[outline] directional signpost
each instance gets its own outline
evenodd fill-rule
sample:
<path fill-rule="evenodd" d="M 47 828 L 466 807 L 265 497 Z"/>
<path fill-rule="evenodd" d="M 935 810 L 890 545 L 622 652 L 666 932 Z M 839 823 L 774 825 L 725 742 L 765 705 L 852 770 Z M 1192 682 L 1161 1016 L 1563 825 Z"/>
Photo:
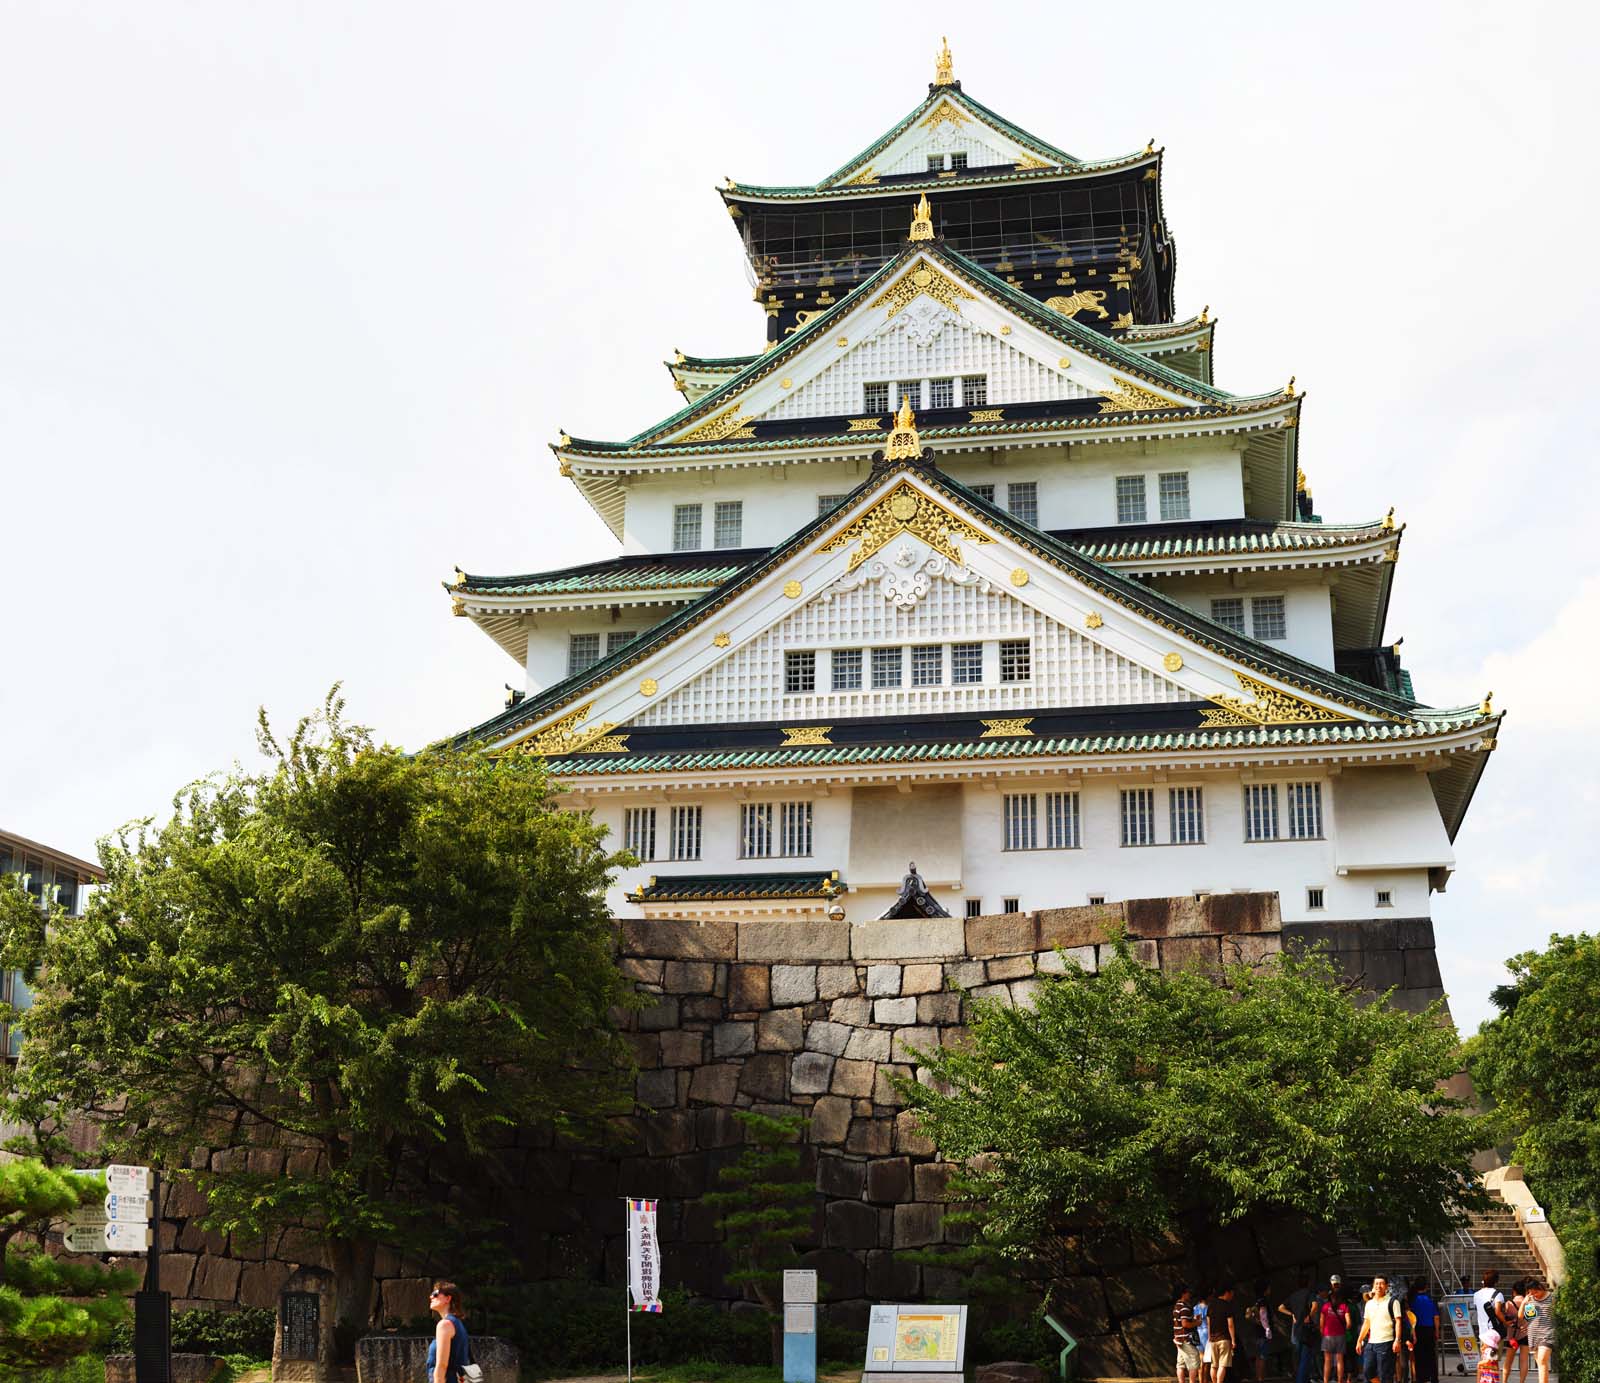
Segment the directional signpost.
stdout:
<path fill-rule="evenodd" d="M 74 1209 L 64 1232 L 64 1245 L 69 1252 L 128 1255 L 148 1254 L 144 1289 L 134 1295 L 134 1354 L 136 1383 L 171 1383 L 170 1295 L 160 1290 L 160 1248 L 155 1220 L 160 1198 L 160 1177 L 152 1168 L 115 1163 L 105 1168 L 80 1170 L 80 1174 L 103 1182 L 106 1193 L 102 1203 L 82 1205 Z"/>

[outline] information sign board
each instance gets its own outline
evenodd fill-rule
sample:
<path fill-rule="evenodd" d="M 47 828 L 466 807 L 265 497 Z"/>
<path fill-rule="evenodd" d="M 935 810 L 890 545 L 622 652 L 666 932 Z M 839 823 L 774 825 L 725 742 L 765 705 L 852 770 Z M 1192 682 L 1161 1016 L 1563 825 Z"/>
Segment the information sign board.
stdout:
<path fill-rule="evenodd" d="M 73 1208 L 68 1217 L 69 1226 L 78 1227 L 100 1227 L 107 1223 L 109 1218 L 103 1206 L 98 1203 L 90 1203 Z"/>
<path fill-rule="evenodd" d="M 152 1204 L 150 1198 L 142 1193 L 132 1195 L 120 1193 L 111 1193 L 104 1198 L 104 1215 L 107 1220 L 132 1223 L 144 1223 L 152 1219 Z"/>
<path fill-rule="evenodd" d="M 143 1253 L 148 1251 L 152 1241 L 151 1227 L 145 1222 L 131 1224 L 126 1222 L 110 1221 L 103 1227 L 107 1253 Z"/>
<path fill-rule="evenodd" d="M 152 1172 L 150 1167 L 113 1164 L 105 1168 L 105 1181 L 108 1192 L 123 1194 L 148 1194 L 152 1187 Z"/>
<path fill-rule="evenodd" d="M 816 1304 L 818 1299 L 817 1271 L 805 1269 L 785 1269 L 783 1275 L 783 1299 L 785 1303 L 803 1303 Z"/>
<path fill-rule="evenodd" d="M 102 1254 L 108 1252 L 104 1225 L 68 1225 L 63 1237 L 65 1249 L 70 1253 L 85 1254 Z"/>
<path fill-rule="evenodd" d="M 948 1373 L 959 1376 L 964 1371 L 967 1310 L 965 1305 L 901 1305 L 873 1305 L 869 1318 L 866 1365 L 867 1373 Z"/>
<path fill-rule="evenodd" d="M 1457 1353 L 1468 1367 L 1475 1368 L 1478 1360 L 1478 1345 L 1473 1297 L 1464 1295 L 1446 1295 L 1441 1302 L 1449 1322 Z"/>

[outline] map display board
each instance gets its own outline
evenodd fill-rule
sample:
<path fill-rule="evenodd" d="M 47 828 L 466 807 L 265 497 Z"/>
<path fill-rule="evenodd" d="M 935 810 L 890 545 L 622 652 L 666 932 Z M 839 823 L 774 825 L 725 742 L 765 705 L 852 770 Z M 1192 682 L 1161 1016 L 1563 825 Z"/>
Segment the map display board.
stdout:
<path fill-rule="evenodd" d="M 963 1371 L 967 1309 L 966 1305 L 898 1305 L 874 1305 L 870 1313 L 866 1368 L 869 1373 L 949 1373 L 958 1375 Z"/>

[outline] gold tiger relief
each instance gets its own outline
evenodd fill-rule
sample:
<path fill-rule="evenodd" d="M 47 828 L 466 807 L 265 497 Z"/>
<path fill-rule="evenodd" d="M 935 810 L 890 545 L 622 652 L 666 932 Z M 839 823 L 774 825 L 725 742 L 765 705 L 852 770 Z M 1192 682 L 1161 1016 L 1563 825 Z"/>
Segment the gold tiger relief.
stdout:
<path fill-rule="evenodd" d="M 1045 300 L 1045 306 L 1066 316 L 1072 317 L 1083 311 L 1092 311 L 1098 314 L 1098 319 L 1106 319 L 1110 314 L 1102 305 L 1107 296 L 1107 290 L 1088 289 L 1075 292 L 1070 295 L 1058 295 Z"/>

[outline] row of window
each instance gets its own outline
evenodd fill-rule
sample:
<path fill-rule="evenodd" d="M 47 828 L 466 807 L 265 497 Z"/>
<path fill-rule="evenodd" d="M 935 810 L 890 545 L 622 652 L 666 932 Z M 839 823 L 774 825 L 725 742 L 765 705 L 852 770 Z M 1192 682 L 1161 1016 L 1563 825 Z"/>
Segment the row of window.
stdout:
<path fill-rule="evenodd" d="M 1321 886 L 1306 886 L 1306 911 L 1318 911 L 1325 909 L 1325 889 Z M 1394 907 L 1392 889 L 1381 888 L 1374 890 L 1374 906 L 1380 909 Z M 984 915 L 983 899 L 969 897 L 964 900 L 966 917 L 970 918 Z M 1001 913 L 1016 913 L 1021 910 L 1019 897 L 1007 897 L 1002 899 Z M 1085 896 L 1088 905 L 1104 905 L 1108 895 L 1091 893 Z M 1197 899 L 1210 895 L 1202 893 L 1196 893 Z"/>
<path fill-rule="evenodd" d="M 573 634 L 569 636 L 568 666 L 567 671 L 569 677 L 583 671 L 638 637 L 638 631 L 628 630 L 615 630 L 604 633 L 604 644 L 602 653 L 602 634 L 597 632 Z"/>
<path fill-rule="evenodd" d="M 1213 598 L 1210 603 L 1211 619 L 1239 634 L 1246 634 L 1246 607 L 1248 603 L 1250 624 L 1249 633 L 1257 640 L 1281 641 L 1287 637 L 1285 597 L 1281 595 L 1246 597 Z"/>
<path fill-rule="evenodd" d="M 701 859 L 703 832 L 703 808 L 698 805 L 688 806 L 674 806 L 668 809 L 664 857 L 658 855 L 657 824 L 657 807 L 625 808 L 623 828 L 623 847 L 642 862 L 664 858 L 675 861 L 691 861 Z"/>
<path fill-rule="evenodd" d="M 1147 476 L 1139 474 L 1114 477 L 1117 524 L 1137 524 L 1148 522 Z M 1157 480 L 1159 516 L 1162 521 L 1180 521 L 1191 518 L 1189 476 L 1187 472 L 1159 473 Z"/>
<path fill-rule="evenodd" d="M 915 411 L 959 407 L 971 408 L 988 406 L 987 376 L 976 375 L 875 382 L 866 383 L 863 387 L 863 413 L 883 413 L 909 400 Z"/>
<path fill-rule="evenodd" d="M 1206 833 L 1203 789 L 1197 785 L 1168 788 L 1163 839 L 1155 787 L 1124 789 L 1119 794 L 1120 844 L 1125 847 L 1204 844 Z M 1081 848 L 1081 808 L 1077 792 L 1006 794 L 1003 799 L 1003 851 Z M 1251 784 L 1244 787 L 1244 839 L 1248 842 L 1319 839 L 1323 835 L 1321 783 L 1283 783 L 1285 808 L 1280 818 L 1278 784 Z"/>
<path fill-rule="evenodd" d="M 672 537 L 672 550 L 677 551 L 699 550 L 704 546 L 703 537 L 704 503 L 688 503 L 674 505 Z M 712 546 L 717 549 L 735 549 L 742 545 L 742 501 L 714 501 L 712 521 Z"/>
<path fill-rule="evenodd" d="M 932 172 L 965 170 L 968 166 L 968 153 L 964 151 L 954 151 L 947 154 L 943 153 L 927 154 L 926 159 L 926 171 Z"/>
<path fill-rule="evenodd" d="M 810 801 L 741 803 L 739 833 L 740 857 L 748 859 L 810 857 L 813 852 L 813 807 Z M 671 806 L 667 811 L 666 840 L 658 842 L 658 809 L 654 806 L 624 809 L 623 848 L 643 863 L 662 858 L 672 861 L 699 861 L 703 845 L 703 810 L 702 806 Z M 666 853 L 657 854 L 663 845 Z"/>
<path fill-rule="evenodd" d="M 829 690 L 836 692 L 904 687 L 909 663 L 910 686 L 974 685 L 983 683 L 983 643 L 969 643 L 834 649 L 830 655 Z M 809 694 L 818 691 L 817 654 L 815 650 L 790 650 L 784 653 L 784 689 L 787 694 Z M 1001 641 L 998 646 L 999 681 L 1003 683 L 1021 683 L 1031 681 L 1031 645 L 1027 639 Z"/>

